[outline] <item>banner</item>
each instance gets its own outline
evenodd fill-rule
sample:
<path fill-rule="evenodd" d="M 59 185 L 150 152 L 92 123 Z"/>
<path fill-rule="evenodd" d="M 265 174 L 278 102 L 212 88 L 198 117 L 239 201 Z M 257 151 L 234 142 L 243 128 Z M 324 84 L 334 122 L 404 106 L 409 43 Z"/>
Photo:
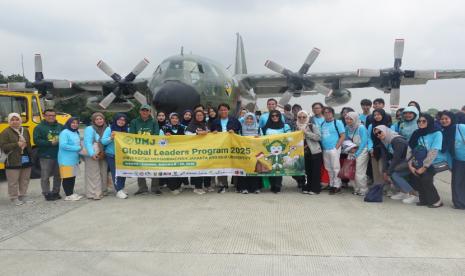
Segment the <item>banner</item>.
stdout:
<path fill-rule="evenodd" d="M 257 137 L 235 135 L 231 133 L 222 133 L 202 135 L 160 136 L 121 133 L 117 133 L 115 137 L 115 149 L 116 175 L 126 177 L 186 177 L 228 175 L 239 176 L 269 176 L 304 175 L 305 163 L 304 164 L 303 131 Z"/>

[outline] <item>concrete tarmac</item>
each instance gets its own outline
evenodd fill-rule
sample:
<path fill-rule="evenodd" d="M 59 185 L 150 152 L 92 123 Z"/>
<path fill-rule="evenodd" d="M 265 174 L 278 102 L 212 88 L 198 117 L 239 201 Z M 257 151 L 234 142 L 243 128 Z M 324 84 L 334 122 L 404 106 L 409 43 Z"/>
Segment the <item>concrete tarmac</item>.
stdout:
<path fill-rule="evenodd" d="M 127 200 L 116 199 L 113 193 L 99 201 L 83 199 L 78 202 L 45 202 L 40 194 L 40 180 L 31 180 L 29 194 L 36 202 L 17 207 L 8 202 L 6 180 L 0 180 L 0 275 L 423 275 L 465 275 L 465 211 L 452 209 L 450 190 L 450 173 L 441 173 L 434 181 L 446 206 L 436 209 L 407 205 L 385 197 L 384 203 L 366 203 L 346 190 L 343 194 L 330 196 L 325 192 L 319 195 L 298 194 L 294 179 L 285 177 L 285 188 L 281 194 L 264 193 L 243 195 L 231 191 L 224 194 L 210 193 L 196 196 L 191 190 L 185 190 L 179 195 L 173 195 L 165 188 L 162 196 L 149 195 L 133 196 L 137 186 L 135 179 L 128 179 L 127 186 L 130 196 Z M 76 189 L 79 194 L 85 193 L 82 172 Z"/>

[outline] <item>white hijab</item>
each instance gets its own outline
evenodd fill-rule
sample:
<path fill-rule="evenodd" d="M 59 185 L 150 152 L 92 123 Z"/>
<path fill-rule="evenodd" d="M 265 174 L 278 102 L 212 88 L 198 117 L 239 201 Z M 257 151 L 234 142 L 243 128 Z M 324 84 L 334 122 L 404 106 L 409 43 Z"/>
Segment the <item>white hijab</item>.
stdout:
<path fill-rule="evenodd" d="M 310 117 L 309 119 L 309 115 L 306 111 L 302 110 L 297 113 L 297 118 L 296 125 L 299 130 L 304 130 L 309 123 Z M 306 117 L 306 119 L 302 121 L 303 120 L 299 119 L 299 115 L 305 115 Z"/>
<path fill-rule="evenodd" d="M 377 129 L 385 134 L 385 139 L 381 141 L 385 146 L 389 145 L 395 137 L 401 136 L 396 132 L 384 125 L 380 125 L 375 127 L 374 131 Z"/>

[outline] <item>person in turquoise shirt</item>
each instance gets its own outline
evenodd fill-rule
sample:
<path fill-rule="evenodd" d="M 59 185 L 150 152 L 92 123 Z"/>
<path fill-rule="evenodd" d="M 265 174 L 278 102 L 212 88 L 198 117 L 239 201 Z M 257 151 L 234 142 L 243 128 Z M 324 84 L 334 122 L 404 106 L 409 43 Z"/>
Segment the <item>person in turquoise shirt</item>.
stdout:
<path fill-rule="evenodd" d="M 354 194 L 357 195 L 364 196 L 367 191 L 367 177 L 366 173 L 369 159 L 368 148 L 368 133 L 366 127 L 360 122 L 359 115 L 355 112 L 350 112 L 346 114 L 345 121 L 346 122 L 345 133 L 346 140 L 350 140 L 351 142 L 357 145 L 357 148 L 352 150 L 349 154 L 348 158 L 356 160 L 356 164 L 355 179 L 351 181 L 354 188 Z"/>
<path fill-rule="evenodd" d="M 312 104 L 312 109 L 313 115 L 311 121 L 312 119 L 313 124 L 320 128 L 322 123 L 324 122 L 323 109 L 324 107 L 322 103 L 318 102 Z"/>
<path fill-rule="evenodd" d="M 449 111 L 444 111 L 441 116 L 440 122 L 442 126 L 443 140 L 442 148 L 441 152 L 448 155 L 450 160 L 449 167 L 452 168 L 452 178 L 451 182 L 452 194 L 452 201 L 455 209 L 465 210 L 465 124 L 457 124 L 455 114 Z"/>
<path fill-rule="evenodd" d="M 398 133 L 402 136 L 408 140 L 409 140 L 414 131 L 418 129 L 418 126 L 417 121 L 419 116 L 419 112 L 415 106 L 408 106 L 410 107 L 405 108 L 402 113 L 402 120 L 400 124 L 399 125 Z"/>
<path fill-rule="evenodd" d="M 330 182 L 330 187 L 329 192 L 331 195 L 336 194 L 341 192 L 341 180 L 338 176 L 340 169 L 340 161 L 341 145 L 345 138 L 345 129 L 342 122 L 334 119 L 334 109 L 331 107 L 325 107 L 323 110 L 325 121 L 321 124 L 320 128 L 321 136 L 321 141 L 323 152 L 323 157 L 324 165 L 329 174 Z"/>
<path fill-rule="evenodd" d="M 364 124 L 363 125 L 367 126 L 366 120 L 367 122 L 367 118 L 371 113 L 372 101 L 368 99 L 363 99 L 360 103 L 362 111 L 362 112 L 359 116 L 360 122 Z"/>
<path fill-rule="evenodd" d="M 124 190 L 125 184 L 125 177 L 116 177 L 115 151 L 114 138 L 117 132 L 128 133 L 128 119 L 126 115 L 122 113 L 116 113 L 113 118 L 112 124 L 106 128 L 103 134 L 101 141 L 105 148 L 105 156 L 111 173 L 114 186 L 116 193 L 116 197 L 122 199 L 126 199 L 128 196 Z"/>
<path fill-rule="evenodd" d="M 267 100 L 267 108 L 269 112 L 268 113 L 264 113 L 260 116 L 259 121 L 259 127 L 262 128 L 263 128 L 268 121 L 269 117 L 271 111 L 276 110 L 277 106 L 278 103 L 276 99 L 272 98 L 271 98 Z M 284 115 L 281 114 L 281 119 L 283 122 L 284 124 L 285 120 Z"/>
<path fill-rule="evenodd" d="M 407 155 L 408 164 L 411 178 L 411 185 L 419 194 L 419 201 L 416 205 L 423 206 L 427 206 L 431 208 L 436 208 L 444 206 L 434 185 L 434 171 L 432 166 L 437 160 L 438 153 L 442 148 L 442 143 L 443 137 L 441 131 L 434 126 L 434 118 L 428 114 L 422 114 L 419 116 L 418 123 L 419 129 L 413 133 L 409 141 L 409 149 Z M 408 158 L 413 155 L 413 158 Z"/>

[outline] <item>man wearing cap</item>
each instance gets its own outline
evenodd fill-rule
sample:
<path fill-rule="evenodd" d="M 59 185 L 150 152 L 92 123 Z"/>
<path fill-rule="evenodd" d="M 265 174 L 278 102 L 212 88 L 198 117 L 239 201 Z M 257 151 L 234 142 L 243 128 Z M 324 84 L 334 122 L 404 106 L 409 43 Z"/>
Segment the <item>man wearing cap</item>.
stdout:
<path fill-rule="evenodd" d="M 151 105 L 145 104 L 140 107 L 140 116 L 139 116 L 130 122 L 129 133 L 137 134 L 150 135 L 160 135 L 160 130 L 157 122 L 155 122 L 151 114 Z M 146 182 L 146 178 L 137 178 L 138 186 L 138 191 L 133 195 L 138 195 L 148 193 L 148 187 Z M 151 191 L 157 195 L 161 195 L 162 193 L 159 186 L 159 178 L 152 178 L 151 185 Z"/>

